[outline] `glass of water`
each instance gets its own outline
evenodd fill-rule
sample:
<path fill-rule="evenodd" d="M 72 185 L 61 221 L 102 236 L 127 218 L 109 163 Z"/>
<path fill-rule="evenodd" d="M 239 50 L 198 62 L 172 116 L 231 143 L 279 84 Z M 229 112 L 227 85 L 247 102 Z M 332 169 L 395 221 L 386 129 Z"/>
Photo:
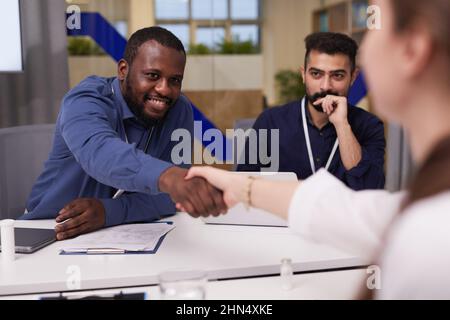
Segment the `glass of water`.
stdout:
<path fill-rule="evenodd" d="M 162 300 L 201 300 L 205 299 L 205 288 L 207 281 L 207 272 L 200 270 L 169 270 L 159 274 L 159 286 Z"/>

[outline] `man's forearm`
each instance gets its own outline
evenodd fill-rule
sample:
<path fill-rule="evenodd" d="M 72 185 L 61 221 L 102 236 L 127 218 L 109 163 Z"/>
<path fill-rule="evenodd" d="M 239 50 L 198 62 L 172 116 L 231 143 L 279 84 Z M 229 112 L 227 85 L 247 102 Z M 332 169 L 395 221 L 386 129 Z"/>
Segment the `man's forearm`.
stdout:
<path fill-rule="evenodd" d="M 156 195 L 151 195 L 140 193 L 125 193 L 117 199 L 100 199 L 105 209 L 105 226 L 112 226 L 126 223 L 142 221 L 151 221 L 159 219 L 163 216 L 173 214 L 176 212 L 175 205 L 168 194 L 161 193 Z"/>
<path fill-rule="evenodd" d="M 335 125 L 336 130 L 339 142 L 339 147 L 341 159 L 344 166 L 346 170 L 350 170 L 358 165 L 362 158 L 362 151 L 361 147 L 354 134 L 348 122 L 339 125 Z"/>

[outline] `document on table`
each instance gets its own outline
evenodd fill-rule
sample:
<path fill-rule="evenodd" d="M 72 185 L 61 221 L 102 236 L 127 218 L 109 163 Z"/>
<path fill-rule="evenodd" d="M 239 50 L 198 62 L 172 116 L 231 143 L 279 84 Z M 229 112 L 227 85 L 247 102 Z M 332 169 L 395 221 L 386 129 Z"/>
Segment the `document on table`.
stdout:
<path fill-rule="evenodd" d="M 175 227 L 174 224 L 163 222 L 152 223 L 130 224 L 111 227 L 103 229 L 90 233 L 79 236 L 73 239 L 65 240 L 61 242 L 61 254 L 77 254 L 91 253 L 95 254 L 114 253 L 152 252 L 156 249 L 162 238 Z"/>

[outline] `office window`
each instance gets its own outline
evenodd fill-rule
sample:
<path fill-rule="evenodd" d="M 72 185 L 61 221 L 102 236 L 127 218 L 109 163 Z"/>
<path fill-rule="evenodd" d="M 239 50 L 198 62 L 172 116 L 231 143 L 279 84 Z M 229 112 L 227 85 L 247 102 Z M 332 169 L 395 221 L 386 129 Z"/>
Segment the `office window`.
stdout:
<path fill-rule="evenodd" d="M 178 36 L 185 46 L 202 44 L 207 46 L 212 50 L 218 50 L 220 43 L 234 41 L 251 41 L 256 49 L 255 51 L 259 51 L 260 45 L 260 0 L 155 0 L 155 18 L 156 24 L 165 27 Z"/>
<path fill-rule="evenodd" d="M 201 27 L 196 29 L 196 42 L 199 43 L 203 44 L 209 47 L 209 48 L 216 49 L 217 45 L 223 41 L 225 37 L 225 28 L 215 27 Z"/>
<path fill-rule="evenodd" d="M 233 40 L 234 39 L 238 39 L 241 41 L 251 41 L 254 43 L 258 43 L 259 34 L 259 29 L 257 25 L 233 25 L 231 28 L 231 32 Z"/>
<path fill-rule="evenodd" d="M 258 0 L 231 0 L 231 18 L 234 19 L 257 19 L 258 17 L 259 6 L 258 5 Z"/>
<path fill-rule="evenodd" d="M 187 50 L 190 42 L 189 28 L 189 24 L 160 24 L 160 26 L 170 31 L 178 37 L 183 44 L 186 50 Z"/>
<path fill-rule="evenodd" d="M 191 0 L 192 6 L 192 19 L 227 19 L 228 13 L 227 0 Z"/>
<path fill-rule="evenodd" d="M 155 0 L 155 12 L 156 16 L 160 19 L 188 19 L 188 14 L 189 10 L 188 4 L 189 4 L 188 0 Z"/>

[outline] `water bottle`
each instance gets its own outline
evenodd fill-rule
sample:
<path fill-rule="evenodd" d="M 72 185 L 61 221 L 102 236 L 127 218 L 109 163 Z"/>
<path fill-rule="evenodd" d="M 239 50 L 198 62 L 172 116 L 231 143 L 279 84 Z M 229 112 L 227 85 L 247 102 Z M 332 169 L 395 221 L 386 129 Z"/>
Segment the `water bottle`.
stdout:
<path fill-rule="evenodd" d="M 282 283 L 282 288 L 285 290 L 291 290 L 293 287 L 293 272 L 292 263 L 291 259 L 287 258 L 285 258 L 281 260 L 281 262 L 280 275 Z"/>

